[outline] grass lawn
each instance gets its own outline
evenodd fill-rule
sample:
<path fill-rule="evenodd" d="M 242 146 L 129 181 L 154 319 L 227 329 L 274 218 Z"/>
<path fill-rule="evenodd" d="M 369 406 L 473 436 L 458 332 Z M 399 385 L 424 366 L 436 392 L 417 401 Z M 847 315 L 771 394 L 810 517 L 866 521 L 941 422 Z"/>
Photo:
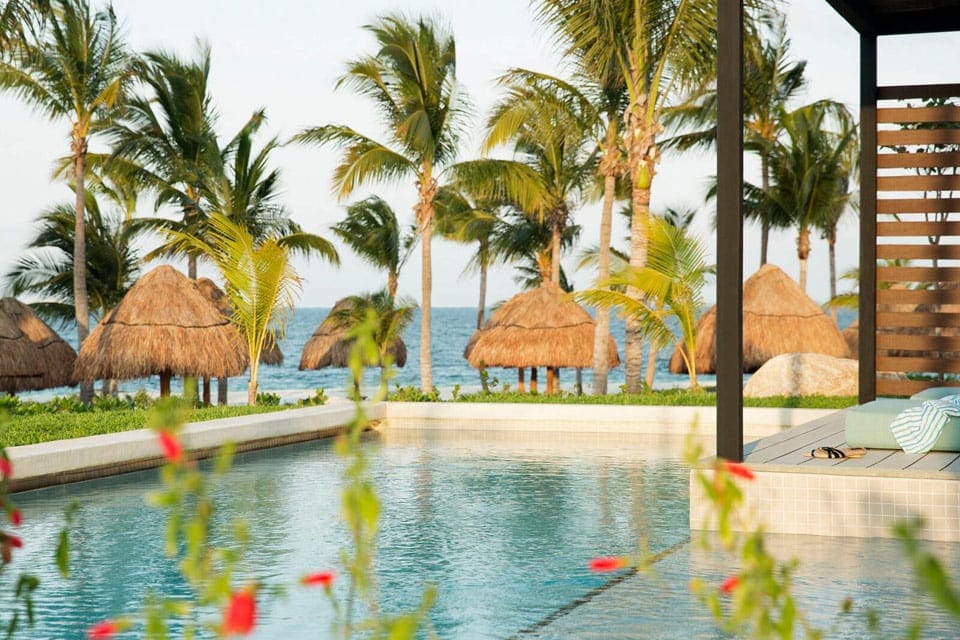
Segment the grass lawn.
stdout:
<path fill-rule="evenodd" d="M 144 409 L 116 409 L 97 411 L 44 413 L 31 415 L 15 415 L 7 419 L 6 423 L 0 425 L 0 446 L 6 447 L 125 431 L 144 428 L 148 411 Z M 227 407 L 208 407 L 195 409 L 190 416 L 191 422 L 277 411 L 293 407 L 269 406 L 231 406 Z"/>

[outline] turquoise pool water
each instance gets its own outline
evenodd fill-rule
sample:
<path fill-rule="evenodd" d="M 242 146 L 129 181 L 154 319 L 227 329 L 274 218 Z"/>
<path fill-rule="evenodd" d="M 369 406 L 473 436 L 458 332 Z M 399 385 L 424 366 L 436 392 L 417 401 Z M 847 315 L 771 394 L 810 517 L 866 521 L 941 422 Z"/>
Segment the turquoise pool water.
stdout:
<path fill-rule="evenodd" d="M 384 506 L 377 561 L 380 596 L 387 612 L 414 608 L 426 583 L 437 585 L 438 598 L 430 618 L 440 638 L 722 638 L 688 593 L 687 584 L 693 574 L 718 582 L 731 571 L 725 562 L 687 543 L 687 472 L 676 460 L 680 442 L 637 439 L 607 440 L 583 437 L 461 435 L 446 438 L 420 432 L 368 438 L 371 467 Z M 137 610 L 148 590 L 183 596 L 186 591 L 173 564 L 162 553 L 163 514 L 145 505 L 144 494 L 158 486 L 156 469 L 145 472 L 16 495 L 26 517 L 22 533 L 27 545 L 12 567 L 39 573 L 42 583 L 36 598 L 38 625 L 23 636 L 35 640 L 83 639 L 86 626 L 101 619 Z M 292 585 L 304 571 L 334 567 L 347 534 L 337 519 L 343 465 L 327 440 L 243 455 L 217 491 L 218 523 L 224 526 L 243 513 L 250 525 L 253 542 L 244 569 L 267 586 Z M 886 626 L 881 637 L 894 637 L 913 613 L 934 610 L 928 601 L 917 597 L 893 542 L 814 538 L 776 537 L 770 543 L 803 560 L 797 589 L 819 625 L 836 627 L 829 637 L 864 638 L 863 614 L 868 606 L 880 606 Z M 286 595 L 264 594 L 256 638 L 294 640 L 329 637 L 331 612 L 319 592 L 293 587 Z M 652 575 L 636 575 L 609 586 L 610 576 L 591 574 L 585 566 L 592 555 L 632 552 L 642 536 L 654 552 L 671 549 Z M 57 578 L 50 556 L 65 507 L 75 499 L 83 505 L 74 528 L 73 576 L 68 582 Z M 957 624 L 933 614 L 930 637 L 956 638 Z M 960 564 L 960 545 L 938 545 L 950 567 Z M 854 598 L 854 614 L 837 618 L 838 604 L 847 596 Z"/>

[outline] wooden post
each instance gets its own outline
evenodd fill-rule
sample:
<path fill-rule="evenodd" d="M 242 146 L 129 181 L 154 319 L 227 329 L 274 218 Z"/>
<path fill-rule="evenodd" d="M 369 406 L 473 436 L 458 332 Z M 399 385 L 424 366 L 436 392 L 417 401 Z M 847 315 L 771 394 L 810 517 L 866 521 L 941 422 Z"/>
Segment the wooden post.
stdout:
<path fill-rule="evenodd" d="M 202 401 L 204 406 L 209 406 L 211 403 L 211 377 L 207 376 L 203 376 L 203 390 Z"/>
<path fill-rule="evenodd" d="M 858 399 L 861 404 L 876 399 L 876 312 L 877 196 L 877 36 L 869 34 L 860 34 L 860 212 L 859 216 L 860 224 L 859 343 L 858 347 L 859 365 L 859 394 Z"/>
<path fill-rule="evenodd" d="M 223 406 L 227 406 L 228 382 L 228 377 L 221 377 L 217 379 L 218 385 L 218 405 Z"/>
<path fill-rule="evenodd" d="M 525 367 L 518 367 L 518 389 L 520 393 L 526 393 L 525 380 Z"/>
<path fill-rule="evenodd" d="M 531 367 L 530 382 L 530 392 L 535 394 L 538 390 L 538 372 L 537 367 Z"/>
<path fill-rule="evenodd" d="M 546 391 L 547 395 L 553 395 L 555 392 L 555 368 L 551 366 L 546 367 L 547 381 L 547 386 Z"/>
<path fill-rule="evenodd" d="M 169 397 L 171 390 L 171 372 L 168 370 L 160 373 L 160 394 L 161 398 Z"/>
<path fill-rule="evenodd" d="M 717 312 L 716 320 L 717 400 L 716 442 L 717 455 L 738 462 L 743 460 L 743 404 L 742 391 L 743 369 L 742 326 L 743 235 L 742 209 L 743 175 L 743 0 L 724 0 L 718 3 L 718 21 L 717 100 L 718 104 L 717 159 Z"/>

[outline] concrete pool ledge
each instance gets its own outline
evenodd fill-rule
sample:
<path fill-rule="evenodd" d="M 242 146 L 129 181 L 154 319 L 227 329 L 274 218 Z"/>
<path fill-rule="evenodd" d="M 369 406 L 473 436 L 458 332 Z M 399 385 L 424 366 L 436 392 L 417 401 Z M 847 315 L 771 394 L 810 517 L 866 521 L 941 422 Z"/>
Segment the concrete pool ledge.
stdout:
<path fill-rule="evenodd" d="M 147 428 L 129 431 L 6 448 L 14 467 L 14 476 L 11 480 L 11 490 L 20 491 L 140 470 L 161 465 L 163 461 L 155 433 Z M 312 407 L 213 420 L 187 424 L 180 435 L 185 450 L 198 457 L 208 457 L 226 442 L 236 443 L 238 452 L 255 450 L 336 435 L 354 416 L 354 406 L 348 402 L 339 405 Z M 384 419 L 385 403 L 366 403 L 365 408 L 368 419 L 375 421 Z"/>
<path fill-rule="evenodd" d="M 716 407 L 611 405 L 498 403 L 431 403 L 387 402 L 385 429 L 495 430 L 502 431 L 544 431 L 556 433 L 596 433 L 662 435 L 686 435 L 695 423 L 703 436 L 712 436 L 716 423 Z M 785 429 L 833 414 L 837 410 L 770 408 L 744 408 L 745 439 L 751 440 L 775 434 Z"/>

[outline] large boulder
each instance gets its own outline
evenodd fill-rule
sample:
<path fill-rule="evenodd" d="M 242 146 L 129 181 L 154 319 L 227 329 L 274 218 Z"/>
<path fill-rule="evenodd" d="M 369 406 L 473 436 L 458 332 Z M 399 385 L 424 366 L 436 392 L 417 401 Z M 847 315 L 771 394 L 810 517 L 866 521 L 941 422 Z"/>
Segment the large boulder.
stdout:
<path fill-rule="evenodd" d="M 743 393 L 744 397 L 794 396 L 855 396 L 858 392 L 858 362 L 854 360 L 813 353 L 794 353 L 779 355 L 769 360 L 752 375 L 745 386 Z"/>

